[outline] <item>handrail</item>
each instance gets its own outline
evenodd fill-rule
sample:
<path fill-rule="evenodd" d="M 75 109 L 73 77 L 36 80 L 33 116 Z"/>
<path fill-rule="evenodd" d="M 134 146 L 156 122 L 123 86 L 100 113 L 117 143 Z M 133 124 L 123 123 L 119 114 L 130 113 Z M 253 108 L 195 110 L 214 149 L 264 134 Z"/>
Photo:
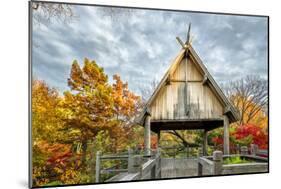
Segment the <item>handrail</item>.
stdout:
<path fill-rule="evenodd" d="M 222 151 L 215 151 L 212 156 L 208 156 L 200 157 L 198 160 L 198 176 L 201 176 L 203 173 L 203 169 L 208 170 L 209 170 L 209 174 L 216 175 L 222 174 L 237 173 L 246 172 L 257 172 L 258 169 L 261 172 L 267 172 L 268 170 L 268 158 L 263 156 L 269 155 L 268 154 L 268 150 L 263 150 L 259 149 L 257 145 L 253 144 L 251 144 L 250 151 L 247 146 L 242 146 L 237 154 L 227 155 L 223 155 Z M 254 159 L 256 161 L 255 162 L 236 164 L 224 165 L 223 162 L 223 158 L 234 157 L 238 157 Z"/>
<path fill-rule="evenodd" d="M 96 159 L 96 182 L 100 182 L 100 174 L 119 173 L 121 174 L 116 175 L 108 180 L 109 181 L 116 180 L 132 180 L 140 179 L 143 177 L 151 177 L 153 178 L 158 177 L 161 172 L 160 157 L 160 150 L 151 150 L 151 151 L 150 155 L 144 154 L 134 153 L 133 149 L 129 149 L 127 154 L 116 155 L 116 154 L 113 155 L 109 154 L 103 155 L 102 156 L 100 152 L 97 152 Z M 102 161 L 108 161 L 113 160 L 118 160 L 127 161 L 127 168 L 116 168 L 117 166 L 115 165 L 111 167 L 107 168 L 102 168 Z"/>

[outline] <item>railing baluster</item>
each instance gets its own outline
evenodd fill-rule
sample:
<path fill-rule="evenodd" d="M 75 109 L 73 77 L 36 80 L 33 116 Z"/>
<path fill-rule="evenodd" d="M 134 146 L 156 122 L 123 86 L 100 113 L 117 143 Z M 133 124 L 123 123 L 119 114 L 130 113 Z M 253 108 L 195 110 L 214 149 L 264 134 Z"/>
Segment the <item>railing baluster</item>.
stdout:
<path fill-rule="evenodd" d="M 97 184 L 100 180 L 100 151 L 98 151 L 96 155 L 96 182 Z"/>

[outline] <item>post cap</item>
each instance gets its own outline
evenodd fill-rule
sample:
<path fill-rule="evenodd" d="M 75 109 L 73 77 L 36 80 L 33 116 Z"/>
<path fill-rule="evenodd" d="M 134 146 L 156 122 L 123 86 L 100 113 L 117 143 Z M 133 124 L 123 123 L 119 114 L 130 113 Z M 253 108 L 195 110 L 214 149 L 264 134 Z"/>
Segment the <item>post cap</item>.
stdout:
<path fill-rule="evenodd" d="M 221 160 L 222 160 L 223 156 L 223 155 L 222 151 L 214 151 L 213 154 L 213 159 L 214 161 Z"/>
<path fill-rule="evenodd" d="M 241 149 L 241 151 L 248 151 L 248 147 L 246 146 L 242 146 Z"/>

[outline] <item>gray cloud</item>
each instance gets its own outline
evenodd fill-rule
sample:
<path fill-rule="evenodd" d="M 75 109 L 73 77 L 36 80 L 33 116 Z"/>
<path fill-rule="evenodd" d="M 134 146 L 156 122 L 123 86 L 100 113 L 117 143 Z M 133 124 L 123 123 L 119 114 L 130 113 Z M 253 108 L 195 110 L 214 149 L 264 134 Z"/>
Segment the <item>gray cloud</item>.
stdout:
<path fill-rule="evenodd" d="M 74 11 L 80 18 L 69 23 L 61 23 L 55 22 L 45 25 L 35 26 L 33 32 L 33 40 L 37 47 L 33 47 L 33 72 L 36 77 L 45 80 L 51 86 L 58 88 L 61 92 L 68 89 L 66 82 L 69 75 L 71 63 L 75 58 L 82 64 L 84 57 L 92 59 L 102 66 L 112 82 L 112 75 L 116 73 L 121 75 L 122 79 L 128 81 L 130 89 L 139 94 L 139 87 L 147 87 L 154 79 L 159 81 L 180 49 L 175 39 L 179 35 L 181 39 L 185 40 L 188 22 L 192 22 L 192 42 L 195 49 L 215 79 L 220 83 L 240 78 L 248 74 L 257 74 L 267 79 L 267 19 L 262 17 L 255 17 L 220 15 L 196 13 L 146 10 L 134 10 L 123 15 L 115 12 L 115 18 L 108 16 L 106 8 L 96 7 L 74 6 Z"/>

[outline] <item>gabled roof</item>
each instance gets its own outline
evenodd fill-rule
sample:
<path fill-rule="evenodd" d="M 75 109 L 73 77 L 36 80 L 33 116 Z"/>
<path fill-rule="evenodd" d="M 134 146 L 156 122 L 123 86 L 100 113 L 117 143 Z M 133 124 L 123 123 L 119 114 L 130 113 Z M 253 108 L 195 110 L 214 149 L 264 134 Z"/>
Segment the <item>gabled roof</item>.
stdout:
<path fill-rule="evenodd" d="M 160 90 L 166 83 L 167 79 L 169 79 L 169 75 L 170 75 L 174 72 L 178 65 L 185 56 L 186 52 L 187 53 L 189 58 L 190 58 L 194 61 L 195 65 L 204 77 L 204 82 L 207 83 L 223 105 L 224 107 L 224 114 L 228 116 L 229 118 L 229 122 L 231 123 L 239 120 L 240 115 L 236 109 L 228 99 L 222 91 L 209 72 L 191 45 L 192 44 L 188 44 L 185 48 L 182 48 L 163 77 L 153 93 L 147 102 L 143 111 L 140 116 L 136 119 L 136 122 L 142 125 L 143 125 L 145 116 L 146 114 L 150 114 L 149 108 L 151 104 L 155 99 L 157 96 Z"/>

